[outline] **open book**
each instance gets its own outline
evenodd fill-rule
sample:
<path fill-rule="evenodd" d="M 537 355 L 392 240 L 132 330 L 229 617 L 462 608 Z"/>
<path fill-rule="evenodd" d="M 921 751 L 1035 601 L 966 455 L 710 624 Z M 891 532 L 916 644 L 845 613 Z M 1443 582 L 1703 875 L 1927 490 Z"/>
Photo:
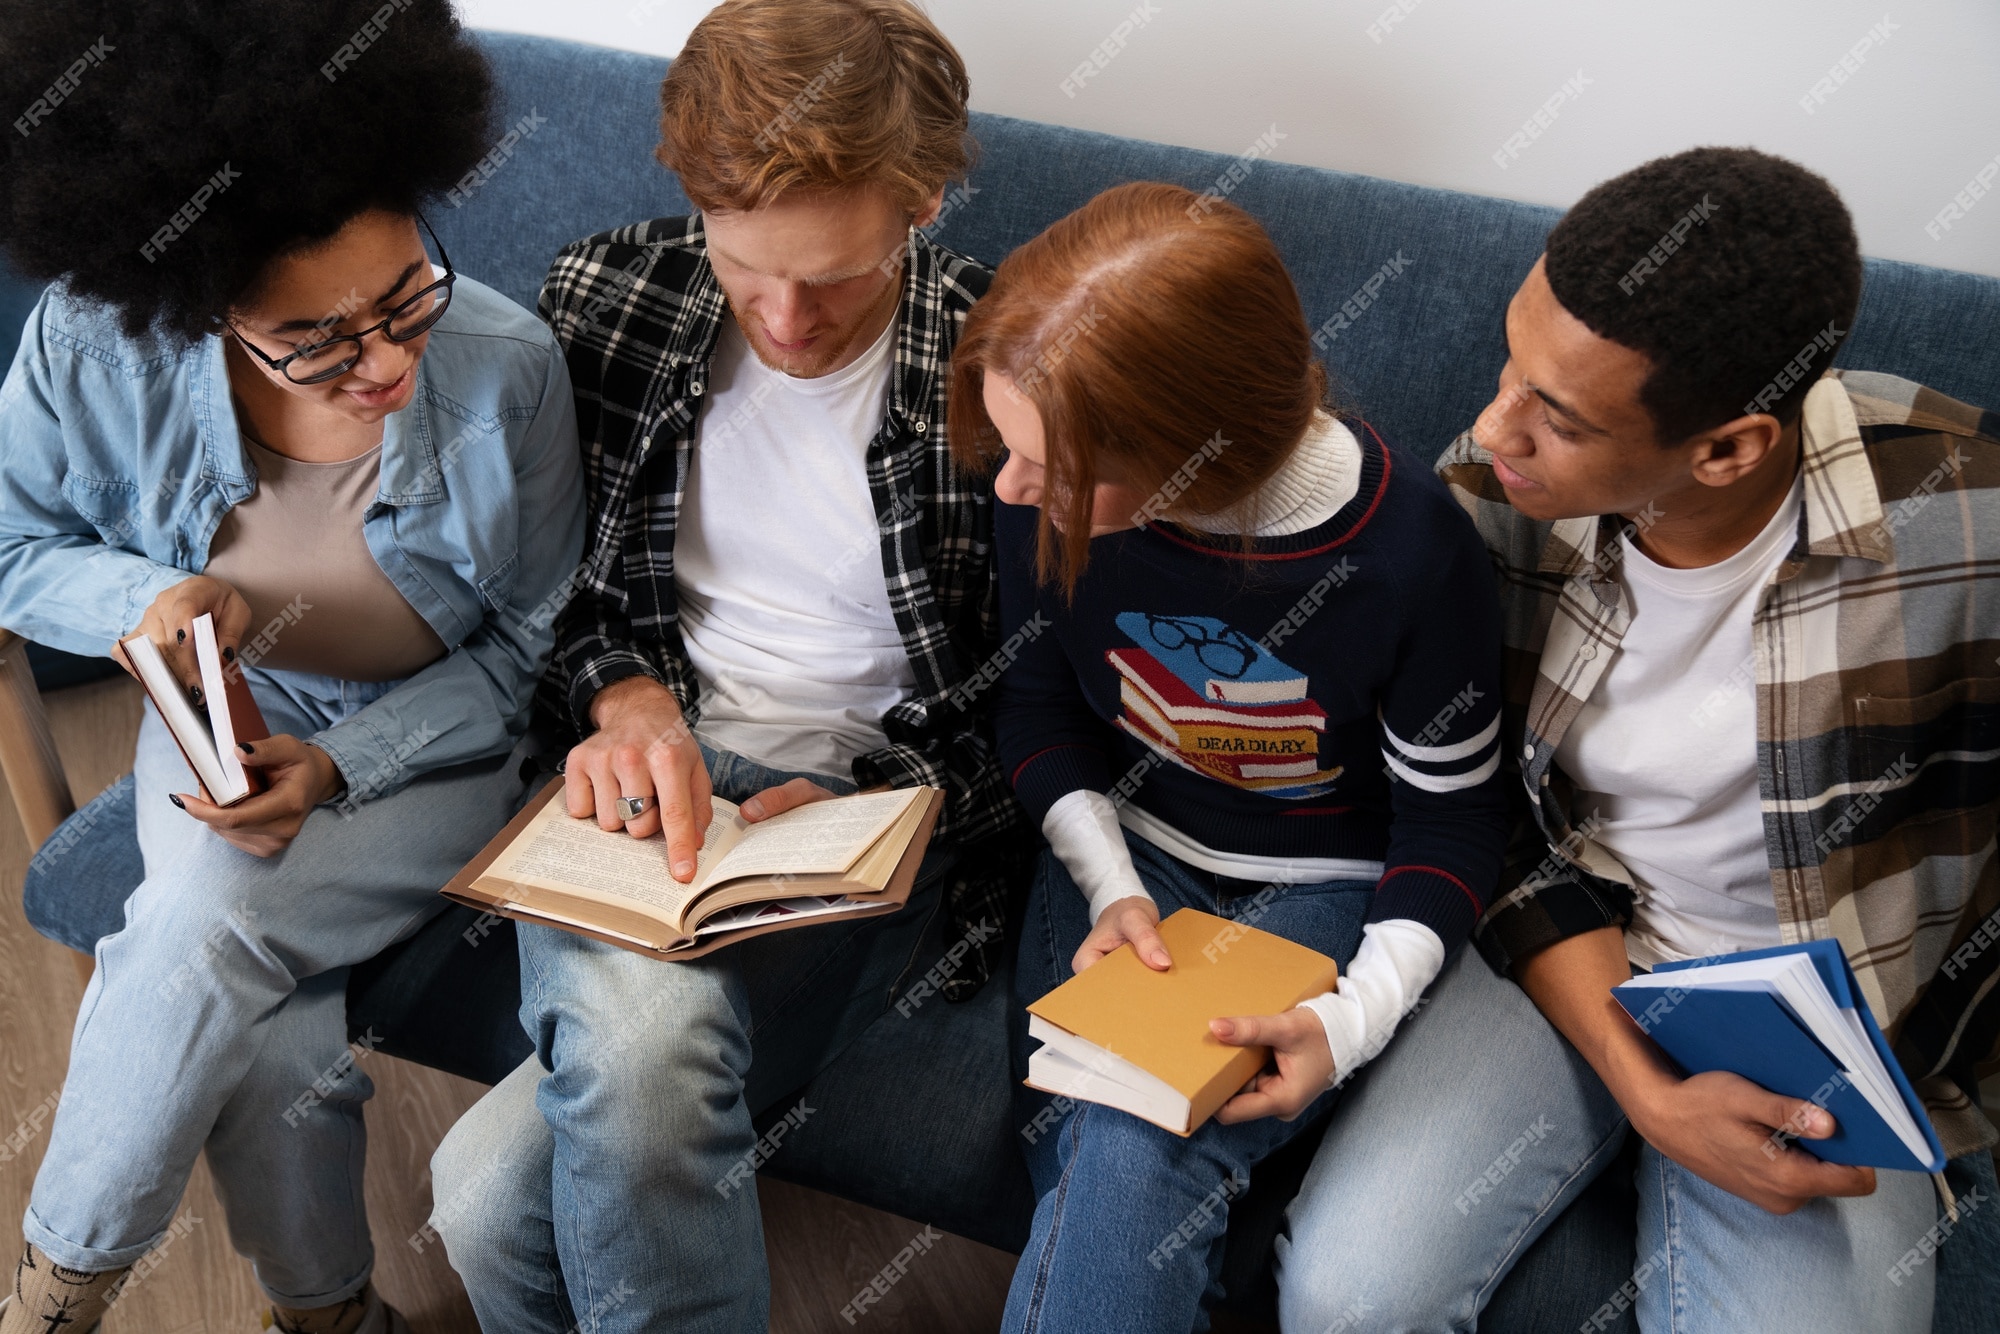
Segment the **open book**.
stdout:
<path fill-rule="evenodd" d="M 754 935 L 821 921 L 892 913 L 905 904 L 944 797 L 940 789 L 925 787 L 857 794 L 815 802 L 752 824 L 727 800 L 712 798 L 713 816 L 690 883 L 673 880 L 663 835 L 640 839 L 567 814 L 562 782 L 534 798 L 443 891 L 449 898 L 486 911 L 569 930 L 660 958 L 691 958 Z"/>
<path fill-rule="evenodd" d="M 1726 1069 L 1783 1096 L 1805 1099 L 1824 1107 L 1836 1120 L 1835 1134 L 1825 1140 L 1797 1139 L 1796 1146 L 1827 1162 L 1933 1172 L 1943 1170 L 1944 1155 L 1929 1118 L 1873 1019 L 1838 941 L 1822 939 L 1710 959 L 1667 964 L 1612 989 L 1612 994 L 1647 1034 L 1690 1074 Z"/>
<path fill-rule="evenodd" d="M 195 775 L 206 799 L 218 806 L 230 806 L 265 787 L 261 771 L 242 765 L 235 743 L 269 737 L 269 731 L 237 663 L 222 661 L 211 615 L 205 613 L 193 620 L 191 644 L 201 676 L 203 703 L 198 709 L 161 648 L 142 632 L 122 639 L 116 647 L 132 668 Z"/>
<path fill-rule="evenodd" d="M 1338 971 L 1335 960 L 1269 932 L 1184 907 L 1162 921 L 1159 930 L 1173 963 L 1160 973 L 1142 963 L 1130 945 L 1123 945 L 1029 1006 L 1029 1035 L 1045 1044 L 1030 1055 L 1026 1084 L 1035 1088 L 1117 1108 L 1180 1135 L 1189 1135 L 1262 1069 L 1269 1057 L 1268 1048 L 1226 1046 L 1208 1031 L 1210 1019 L 1283 1012 L 1334 987 Z"/>

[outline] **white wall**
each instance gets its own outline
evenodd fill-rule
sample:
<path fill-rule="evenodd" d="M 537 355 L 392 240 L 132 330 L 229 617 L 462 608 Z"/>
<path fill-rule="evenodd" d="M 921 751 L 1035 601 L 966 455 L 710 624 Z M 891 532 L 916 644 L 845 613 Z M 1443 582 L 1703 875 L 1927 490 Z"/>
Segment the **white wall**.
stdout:
<path fill-rule="evenodd" d="M 1988 0 L 1684 0 L 1672 5 L 1585 0 L 1145 0 L 1056 0 L 929 0 L 928 8 L 968 61 L 977 109 L 1240 154 L 1276 125 L 1278 159 L 1566 207 L 1594 183 L 1651 157 L 1698 144 L 1747 144 L 1791 157 L 1827 175 L 1847 198 L 1868 254 L 2000 275 L 2000 182 L 1947 227 L 1936 219 L 2000 153 L 2000 5 Z M 674 54 L 709 0 L 459 0 L 471 25 L 557 35 L 660 54 Z M 1503 147 L 1567 83 L 1575 90 L 1516 154 Z M 1136 12 L 1118 50 L 1080 83 L 1063 84 Z M 1849 67 L 1808 112 L 1800 104 L 1846 57 Z"/>

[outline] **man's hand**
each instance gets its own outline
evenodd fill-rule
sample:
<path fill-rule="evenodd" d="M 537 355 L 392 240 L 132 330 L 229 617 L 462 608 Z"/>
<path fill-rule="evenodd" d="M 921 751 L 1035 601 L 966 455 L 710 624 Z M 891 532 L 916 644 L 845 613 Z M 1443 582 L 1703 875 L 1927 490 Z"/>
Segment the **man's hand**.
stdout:
<path fill-rule="evenodd" d="M 217 641 L 225 662 L 233 661 L 239 642 L 252 617 L 248 604 L 231 585 L 212 577 L 197 575 L 172 585 L 157 596 L 134 631 L 144 633 L 163 650 L 167 663 L 190 691 L 201 686 L 201 675 L 194 648 L 192 624 L 204 612 L 213 616 Z M 119 652 L 113 656 L 129 672 L 133 671 Z"/>
<path fill-rule="evenodd" d="M 288 735 L 277 735 L 249 743 L 238 743 L 238 757 L 245 766 L 263 770 L 268 788 L 229 807 L 219 807 L 194 794 L 175 794 L 176 803 L 231 844 L 255 856 L 270 857 L 284 850 L 299 832 L 312 808 L 335 797 L 346 785 L 334 761 L 321 749 Z"/>
<path fill-rule="evenodd" d="M 1825 1163 L 1773 1136 L 1779 1130 L 1809 1139 L 1827 1138 L 1835 1129 L 1832 1115 L 1812 1103 L 1771 1093 L 1740 1077 L 1718 1071 L 1685 1079 L 1609 993 L 1631 976 L 1621 929 L 1613 926 L 1570 937 L 1535 953 L 1516 967 L 1518 982 L 1550 1021 L 1592 1065 L 1638 1131 L 1654 1148 L 1708 1182 L 1776 1214 L 1790 1213 L 1815 1197 L 1868 1195 L 1875 1187 L 1873 1170 Z"/>
<path fill-rule="evenodd" d="M 1825 1139 L 1835 1132 L 1833 1115 L 1814 1103 L 1773 1093 L 1740 1076 L 1718 1070 L 1661 1085 L 1623 1104 L 1636 1130 L 1658 1151 L 1708 1182 L 1777 1215 L 1789 1214 L 1814 1198 L 1825 1196 L 1866 1196 L 1876 1188 L 1874 1169 L 1826 1163 L 1783 1141 L 1781 1134 L 1807 1139 Z"/>
<path fill-rule="evenodd" d="M 1148 896 L 1134 895 L 1115 901 L 1106 908 L 1073 957 L 1073 973 L 1080 973 L 1123 944 L 1130 943 L 1143 963 L 1157 971 L 1165 971 L 1171 964 L 1170 956 L 1158 932 L 1159 917 L 1157 907 Z"/>
<path fill-rule="evenodd" d="M 740 804 L 739 810 L 747 822 L 756 823 L 803 805 L 834 798 L 839 795 L 804 778 L 794 778 L 783 784 L 766 789 L 752 796 Z"/>
<path fill-rule="evenodd" d="M 1276 1073 L 1262 1072 L 1217 1111 L 1216 1120 L 1226 1125 L 1273 1115 L 1289 1123 L 1330 1087 L 1336 1070 L 1323 1023 L 1311 1010 L 1297 1008 L 1283 1013 L 1258 1017 L 1219 1018 L 1210 1021 L 1210 1031 L 1219 1041 L 1231 1046 L 1269 1046 L 1276 1065 Z"/>
<path fill-rule="evenodd" d="M 601 828 L 612 832 L 621 828 L 642 839 L 665 830 L 672 877 L 684 883 L 693 879 L 699 852 L 712 817 L 710 780 L 698 744 L 671 691 L 649 677 L 631 677 L 604 688 L 593 698 L 589 712 L 597 730 L 571 750 L 564 765 L 567 812 L 577 819 L 595 814 Z M 614 805 L 621 798 L 648 798 L 647 808 L 634 820 L 622 820 Z"/>

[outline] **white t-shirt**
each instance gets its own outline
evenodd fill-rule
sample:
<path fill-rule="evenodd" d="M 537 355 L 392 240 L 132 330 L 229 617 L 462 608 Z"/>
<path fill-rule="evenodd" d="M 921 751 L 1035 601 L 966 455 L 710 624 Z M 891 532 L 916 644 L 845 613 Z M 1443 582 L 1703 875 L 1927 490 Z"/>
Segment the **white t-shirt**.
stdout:
<path fill-rule="evenodd" d="M 1592 838 L 1617 856 L 1638 882 L 1639 902 L 1626 937 L 1628 957 L 1637 966 L 1780 944 L 1757 772 L 1753 619 L 1762 590 L 1796 540 L 1803 485 L 1796 481 L 1777 513 L 1746 547 L 1722 562 L 1690 570 L 1662 567 L 1624 538 L 1623 577 L 1631 618 L 1620 648 L 1558 747 L 1555 758 L 1579 788 L 1573 820 L 1596 819 Z"/>
<path fill-rule="evenodd" d="M 699 427 L 675 540 L 674 563 L 683 637 L 703 691 L 695 732 L 706 742 L 772 767 L 850 778 L 852 759 L 886 744 L 881 718 L 913 689 L 914 675 L 887 599 L 877 512 L 866 475 L 866 452 L 886 413 L 896 327 L 894 321 L 853 364 L 829 376 L 801 380 L 762 364 L 732 317 L 725 319 L 710 376 L 709 401 Z"/>

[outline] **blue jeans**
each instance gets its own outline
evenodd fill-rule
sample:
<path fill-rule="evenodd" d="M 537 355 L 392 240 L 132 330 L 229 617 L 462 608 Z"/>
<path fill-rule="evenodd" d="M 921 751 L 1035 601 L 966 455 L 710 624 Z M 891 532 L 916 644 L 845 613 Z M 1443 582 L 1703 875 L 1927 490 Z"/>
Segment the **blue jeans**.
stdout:
<path fill-rule="evenodd" d="M 1545 1227 L 1616 1157 L 1627 1129 L 1623 1114 L 1595 1074 L 1519 989 L 1468 948 L 1447 967 L 1395 1041 L 1357 1080 L 1334 1114 L 1278 1244 L 1282 1323 L 1290 1331 L 1469 1331 L 1503 1276 Z M 1604 1293 L 1596 1317 L 1608 1326 L 1632 1305 L 1645 1334 L 1782 1330 L 1911 1332 L 1932 1328 L 1931 1265 L 1892 1283 L 1887 1273 L 1932 1225 L 1935 1205 L 1928 1176 L 1884 1170 L 1871 1197 L 1815 1200 L 1791 1215 L 1777 1217 L 1708 1184 L 1645 1145 L 1639 1166 L 1638 1262 L 1629 1291 Z"/>
<path fill-rule="evenodd" d="M 485 1329 L 516 1334 L 584 1329 L 595 1334 L 671 1330 L 762 1334 L 768 1327 L 769 1285 L 754 1178 L 758 1140 L 751 1118 L 804 1085 L 886 1010 L 907 981 L 934 961 L 919 948 L 933 940 L 948 853 L 928 854 L 907 908 L 887 917 L 815 925 L 755 938 L 702 959 L 666 963 L 557 929 L 521 925 L 523 1019 L 537 1052 L 469 1111 L 449 1133 L 433 1159 L 433 1219 Z M 840 790 L 839 780 L 780 772 L 703 748 L 716 794 L 736 801 L 798 775 Z"/>
<path fill-rule="evenodd" d="M 349 819 L 331 808 L 312 812 L 287 850 L 264 860 L 238 850 L 168 802 L 167 793 L 194 791 L 195 782 L 166 729 L 148 705 L 134 761 L 139 834 L 147 875 L 125 904 L 125 927 L 96 945 L 96 970 L 79 1008 L 64 1093 L 23 1226 L 26 1238 L 62 1265 L 95 1272 L 132 1264 L 170 1227 L 197 1154 L 205 1148 L 233 1241 L 274 1303 L 304 1308 L 335 1303 L 365 1286 L 374 1263 L 362 1190 L 365 1143 L 362 1110 L 373 1085 L 348 1043 L 345 1012 L 346 969 L 412 933 L 447 904 L 436 892 L 508 818 L 522 788 L 514 759 L 504 756 L 422 776 L 397 793 L 358 805 Z M 305 737 L 355 712 L 394 685 L 251 670 L 251 685 L 271 731 Z"/>
<path fill-rule="evenodd" d="M 1335 1099 L 1328 1091 L 1292 1122 L 1269 1118 L 1228 1126 L 1211 1120 L 1185 1139 L 1116 1109 L 1022 1089 L 1017 1096 L 1038 1201 L 1028 1242 L 1012 1281 L 1002 1325 L 1004 1331 L 1172 1332 L 1207 1329 L 1206 1304 L 1217 1296 L 1229 1202 L 1247 1186 L 1252 1167 L 1305 1127 Z M 1372 881 L 1341 881 L 1274 887 L 1224 879 L 1186 865 L 1128 833 L 1134 865 L 1164 918 L 1183 906 L 1246 922 L 1329 955 L 1345 967 L 1358 947 L 1375 886 Z M 1071 977 L 1070 961 L 1090 929 L 1085 896 L 1052 853 L 1044 851 L 1030 896 L 1015 975 L 1013 1046 L 1017 1069 L 1025 1067 L 1026 1027 L 1022 1007 Z"/>

